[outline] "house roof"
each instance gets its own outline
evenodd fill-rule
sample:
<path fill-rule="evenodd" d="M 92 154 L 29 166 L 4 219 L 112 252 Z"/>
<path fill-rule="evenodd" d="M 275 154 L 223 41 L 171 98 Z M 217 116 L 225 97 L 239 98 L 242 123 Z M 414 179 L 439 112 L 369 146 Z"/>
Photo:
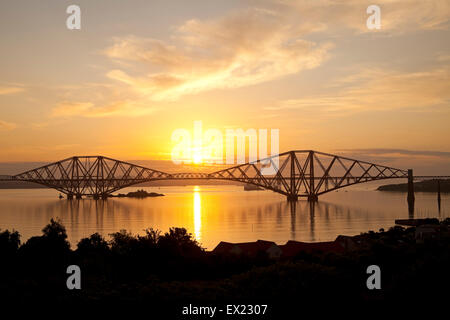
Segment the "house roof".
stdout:
<path fill-rule="evenodd" d="M 419 226 L 416 228 L 416 232 L 419 231 L 421 232 L 426 231 L 431 231 L 436 232 L 440 230 L 440 226 L 438 225 L 433 225 L 429 224 L 427 225 L 423 225 Z"/>
<path fill-rule="evenodd" d="M 267 250 L 271 247 L 273 246 L 277 246 L 278 245 L 274 242 L 262 240 L 258 240 L 255 242 L 240 243 L 236 244 L 242 251 L 244 253 L 248 255 L 255 255 L 259 252 L 263 252 Z"/>
<path fill-rule="evenodd" d="M 310 243 L 294 241 L 290 240 L 284 245 L 280 246 L 283 252 L 283 256 L 288 257 L 292 257 L 296 255 L 301 252 L 305 252 L 309 253 L 317 251 L 330 252 L 340 253 L 344 251 L 344 249 L 337 241 L 326 242 Z"/>
<path fill-rule="evenodd" d="M 219 253 L 226 253 L 230 251 L 235 245 L 235 244 L 227 242 L 221 241 L 213 250 L 212 252 Z"/>
<path fill-rule="evenodd" d="M 239 248 L 242 253 L 249 255 L 255 255 L 259 252 L 264 252 L 272 246 L 277 246 L 276 242 L 261 240 L 257 240 L 256 242 L 234 243 L 225 242 L 221 242 L 216 246 L 212 252 L 217 253 L 229 253 L 235 248 Z"/>
<path fill-rule="evenodd" d="M 283 257 L 293 257 L 301 252 L 307 252 L 309 253 L 319 251 L 340 253 L 346 251 L 341 244 L 337 241 L 310 243 L 289 240 L 285 245 L 278 246 L 275 242 L 262 240 L 258 240 L 254 242 L 237 243 L 221 242 L 216 246 L 212 252 L 217 253 L 241 253 L 252 256 L 256 255 L 260 252 L 265 252 L 273 246 L 280 249 Z"/>

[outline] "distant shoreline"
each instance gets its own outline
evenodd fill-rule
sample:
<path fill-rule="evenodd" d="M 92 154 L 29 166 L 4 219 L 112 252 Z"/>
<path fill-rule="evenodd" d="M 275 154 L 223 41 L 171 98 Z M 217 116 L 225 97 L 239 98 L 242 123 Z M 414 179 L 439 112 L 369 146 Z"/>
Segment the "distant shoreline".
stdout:
<path fill-rule="evenodd" d="M 227 185 L 242 186 L 242 183 L 234 183 L 219 181 L 190 180 L 188 181 L 156 181 L 133 185 L 132 187 L 167 187 L 174 186 L 179 187 L 201 185 Z M 36 183 L 23 181 L 0 181 L 0 190 L 17 190 L 21 189 L 25 190 L 40 189 L 52 189 L 50 188 Z M 438 184 L 436 179 L 419 181 L 414 183 L 414 188 L 415 192 L 437 193 L 438 189 Z M 390 184 L 379 186 L 375 191 L 398 192 L 408 192 L 408 186 L 406 182 L 401 184 Z M 440 189 L 441 193 L 450 193 L 450 179 L 440 179 Z"/>
<path fill-rule="evenodd" d="M 154 181 L 137 184 L 130 187 L 151 187 L 182 186 L 209 185 L 227 185 L 242 186 L 242 183 L 239 183 L 223 181 L 213 180 L 215 181 L 201 180 L 177 180 L 173 181 Z M 51 189 L 51 188 L 36 183 L 23 181 L 0 181 L 0 189 Z"/>
<path fill-rule="evenodd" d="M 438 180 L 436 179 L 431 180 L 425 180 L 417 182 L 414 182 L 414 192 L 427 192 L 438 193 Z M 408 192 L 408 186 L 407 182 L 402 184 L 395 184 L 383 185 L 377 188 L 376 191 L 399 192 Z M 440 186 L 440 193 L 450 193 L 450 179 L 443 179 L 439 180 Z"/>

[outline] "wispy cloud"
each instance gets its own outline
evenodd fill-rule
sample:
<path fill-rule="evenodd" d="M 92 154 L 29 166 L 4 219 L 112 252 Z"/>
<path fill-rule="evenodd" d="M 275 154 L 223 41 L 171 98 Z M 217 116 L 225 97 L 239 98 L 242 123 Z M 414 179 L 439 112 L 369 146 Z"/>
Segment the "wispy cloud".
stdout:
<path fill-rule="evenodd" d="M 57 117 L 66 118 L 76 116 L 89 118 L 93 118 L 115 116 L 138 116 L 151 113 L 154 109 L 139 104 L 135 102 L 128 102 L 115 102 L 108 105 L 96 105 L 90 102 L 62 102 L 52 109 L 52 117 Z"/>
<path fill-rule="evenodd" d="M 378 69 L 366 69 L 350 76 L 336 81 L 330 88 L 329 93 L 282 101 L 277 105 L 265 108 L 269 110 L 298 109 L 322 112 L 321 115 L 340 116 L 356 112 L 371 110 L 394 110 L 406 108 L 429 111 L 437 110 L 441 107 L 448 107 L 450 100 L 450 67 L 444 66 L 432 70 L 421 72 L 411 72 L 389 71 Z M 334 86 L 335 90 L 331 90 Z"/>
<path fill-rule="evenodd" d="M 301 38 L 307 31 L 300 32 L 300 24 L 274 11 L 255 9 L 248 9 L 219 19 L 202 21 L 197 19 L 187 21 L 178 28 L 172 38 L 174 42 L 170 43 L 154 39 L 131 36 L 115 39 L 114 44 L 104 52 L 111 59 L 136 63 L 145 74 L 136 75 L 120 69 L 110 70 L 108 77 L 129 86 L 133 90 L 153 101 L 173 100 L 185 95 L 216 89 L 244 87 L 272 80 L 307 69 L 316 68 L 324 62 L 331 45 L 327 43 L 318 44 Z"/>
<path fill-rule="evenodd" d="M 69 117 L 78 116 L 89 117 L 138 116 L 154 112 L 160 104 L 177 100 L 186 94 L 194 94 L 217 89 L 239 88 L 273 80 L 304 70 L 318 67 L 326 60 L 332 47 L 331 43 L 314 43 L 301 37 L 315 30 L 318 26 L 302 24 L 292 17 L 283 15 L 276 11 L 252 8 L 211 20 L 190 19 L 176 27 L 169 41 L 133 36 L 118 37 L 113 39 L 113 44 L 102 52 L 107 58 L 119 63 L 117 68 L 109 70 L 105 75 L 114 82 L 104 85 L 86 85 L 84 90 L 93 92 L 92 98 L 84 100 L 72 95 L 75 99 L 66 99 L 54 107 L 51 113 L 52 117 Z"/>
<path fill-rule="evenodd" d="M 21 87 L 9 86 L 0 86 L 0 95 L 6 95 L 18 93 L 24 91 L 25 89 Z"/>
<path fill-rule="evenodd" d="M 301 0 L 270 0 L 264 2 L 280 6 L 285 10 L 286 7 L 300 16 L 300 18 L 306 22 L 316 23 L 321 23 L 323 27 L 322 30 L 331 33 L 339 32 L 346 28 L 361 33 L 372 32 L 366 26 L 366 20 L 368 16 L 365 9 L 372 4 L 378 5 L 381 9 L 382 24 L 381 29 L 378 33 L 395 34 L 413 32 L 417 30 L 425 30 L 448 29 L 450 20 L 450 2 L 441 0 L 379 0 L 374 3 L 372 1 L 352 0 L 344 0 L 340 1 L 330 0 L 317 0 L 313 1 Z"/>
<path fill-rule="evenodd" d="M 0 120 L 0 130 L 7 131 L 9 131 L 14 129 L 18 126 L 14 123 L 8 122 Z"/>
<path fill-rule="evenodd" d="M 326 0 L 263 0 L 250 3 L 254 6 L 212 19 L 190 19 L 173 28 L 172 34 L 165 40 L 131 35 L 113 38 L 111 45 L 101 52 L 105 57 L 117 63 L 117 67 L 111 69 L 104 75 L 112 81 L 103 86 L 110 92 L 96 99 L 92 98 L 70 100 L 66 99 L 52 110 L 52 117 L 82 116 L 87 117 L 137 116 L 155 111 L 160 103 L 175 101 L 186 95 L 191 95 L 213 90 L 239 88 L 275 80 L 310 69 L 318 68 L 328 59 L 335 44 L 323 39 L 337 39 L 343 36 L 372 32 L 366 28 L 366 8 L 372 2 L 357 0 L 338 1 Z M 305 108 L 326 110 L 331 116 L 371 109 L 437 106 L 448 100 L 448 67 L 424 73 L 404 73 L 371 69 L 359 72 L 357 81 L 351 81 L 338 92 L 331 92 L 318 96 L 305 96 L 300 99 L 287 100 L 271 108 L 275 110 Z M 376 3 L 382 8 L 382 29 L 376 34 L 381 35 L 401 34 L 419 30 L 444 29 L 449 27 L 450 11 L 450 2 L 438 0 L 380 0 Z M 443 54 L 440 61 L 447 61 Z M 90 88 L 96 96 L 95 89 Z"/>
<path fill-rule="evenodd" d="M 341 152 L 356 154 L 375 155 L 390 157 L 403 157 L 414 156 L 435 157 L 450 158 L 450 152 L 440 151 L 418 150 L 397 149 L 381 148 L 370 148 L 364 149 L 341 149 L 336 151 Z"/>
<path fill-rule="evenodd" d="M 390 166 L 403 169 L 413 168 L 415 175 L 450 175 L 450 152 L 446 151 L 424 150 L 416 150 L 393 148 L 358 148 L 356 149 L 338 149 L 331 152 L 339 155 L 346 156 L 350 158 L 362 160 L 378 164 Z"/>

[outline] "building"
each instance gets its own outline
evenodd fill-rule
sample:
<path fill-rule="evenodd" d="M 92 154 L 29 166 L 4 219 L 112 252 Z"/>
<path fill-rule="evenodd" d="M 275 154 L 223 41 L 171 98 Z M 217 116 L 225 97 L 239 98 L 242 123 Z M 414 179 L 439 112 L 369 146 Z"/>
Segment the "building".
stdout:
<path fill-rule="evenodd" d="M 253 257 L 257 256 L 258 254 L 265 253 L 270 259 L 289 258 L 294 257 L 301 252 L 311 253 L 316 252 L 325 252 L 342 253 L 347 249 L 340 242 L 336 241 L 312 243 L 300 242 L 291 240 L 282 245 L 277 245 L 275 242 L 259 240 L 255 242 L 238 243 L 220 242 L 212 252 L 218 254 L 232 254 L 241 255 L 241 254 Z"/>
<path fill-rule="evenodd" d="M 282 252 L 279 246 L 275 242 L 262 240 L 257 240 L 256 242 L 236 243 L 220 242 L 212 252 L 212 253 L 225 254 L 234 254 L 241 255 L 241 254 L 254 257 L 259 254 L 264 253 L 271 259 L 277 259 L 281 256 Z"/>
<path fill-rule="evenodd" d="M 353 236 L 349 236 L 339 235 L 335 240 L 335 242 L 341 244 L 339 245 L 345 249 L 343 250 L 349 250 L 349 251 L 358 249 L 361 245 L 361 240 L 360 240 Z"/>
<path fill-rule="evenodd" d="M 423 242 L 424 240 L 437 239 L 440 235 L 440 225 L 426 224 L 425 225 L 421 225 L 417 227 L 416 226 L 415 235 L 416 242 Z"/>
<path fill-rule="evenodd" d="M 294 257 L 302 252 L 308 253 L 319 252 L 326 252 L 341 253 L 345 251 L 345 248 L 338 242 L 334 241 L 324 242 L 310 243 L 294 241 L 290 240 L 284 245 L 280 246 L 282 253 L 282 257 L 287 258 Z"/>

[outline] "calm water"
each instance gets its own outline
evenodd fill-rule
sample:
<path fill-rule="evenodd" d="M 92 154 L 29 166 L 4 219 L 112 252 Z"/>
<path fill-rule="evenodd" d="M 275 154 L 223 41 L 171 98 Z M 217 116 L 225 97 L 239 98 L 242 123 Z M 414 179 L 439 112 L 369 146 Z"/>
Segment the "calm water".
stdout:
<path fill-rule="evenodd" d="M 220 241 L 239 242 L 263 239 L 283 243 L 288 240 L 308 241 L 321 241 L 334 240 L 338 234 L 353 235 L 370 230 L 376 231 L 393 225 L 395 219 L 409 217 L 405 194 L 377 192 L 375 184 L 365 184 L 362 188 L 342 190 L 321 196 L 319 202 L 312 206 L 306 201 L 301 200 L 293 207 L 282 196 L 270 191 L 243 191 L 243 186 L 206 186 L 162 187 L 143 188 L 149 191 L 164 193 L 164 197 L 141 199 L 119 198 L 97 201 L 88 199 L 67 201 L 58 199 L 56 191 L 48 189 L 14 190 L 0 190 L 0 229 L 17 229 L 22 235 L 23 241 L 32 236 L 41 234 L 41 229 L 53 217 L 59 217 L 65 225 L 73 248 L 78 240 L 98 231 L 105 236 L 122 229 L 141 234 L 145 228 L 151 227 L 166 231 L 171 227 L 186 227 L 207 249 L 213 249 Z M 443 195 L 440 214 L 438 211 L 436 194 L 416 193 L 416 199 L 414 217 L 437 217 L 444 218 L 450 216 L 450 195 Z M 120 191 L 124 193 L 137 189 L 129 188 Z"/>

